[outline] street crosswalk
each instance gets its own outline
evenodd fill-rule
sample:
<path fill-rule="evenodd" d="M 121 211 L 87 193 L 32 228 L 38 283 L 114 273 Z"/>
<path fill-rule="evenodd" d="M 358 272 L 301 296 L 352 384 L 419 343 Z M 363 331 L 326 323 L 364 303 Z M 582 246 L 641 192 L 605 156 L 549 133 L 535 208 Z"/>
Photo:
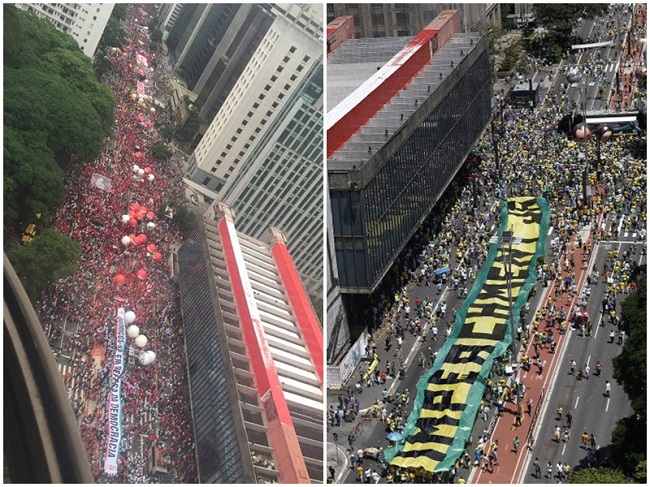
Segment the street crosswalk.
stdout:
<path fill-rule="evenodd" d="M 75 377 L 74 370 L 73 366 L 69 364 L 57 363 L 58 367 L 64 382 L 66 388 L 68 392 L 68 396 L 72 403 L 79 400 L 83 401 L 84 394 L 82 389 L 77 382 L 77 377 Z"/>

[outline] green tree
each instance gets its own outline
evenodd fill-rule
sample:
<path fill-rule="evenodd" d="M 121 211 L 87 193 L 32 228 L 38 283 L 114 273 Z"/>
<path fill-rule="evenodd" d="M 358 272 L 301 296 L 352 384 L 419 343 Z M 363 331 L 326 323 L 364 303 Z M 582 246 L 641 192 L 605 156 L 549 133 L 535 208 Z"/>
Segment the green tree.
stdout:
<path fill-rule="evenodd" d="M 161 162 L 166 162 L 173 156 L 173 152 L 162 142 L 157 142 L 151 146 L 150 153 L 151 151 L 151 157 L 155 160 Z"/>
<path fill-rule="evenodd" d="M 20 278 L 30 299 L 34 302 L 38 299 L 48 279 L 59 279 L 75 272 L 81 252 L 80 244 L 54 229 L 47 229 L 37 236 L 27 245 L 16 245 L 9 250 L 8 256 L 17 274 Z"/>
<path fill-rule="evenodd" d="M 177 206 L 174 212 L 174 216 L 173 221 L 178 225 L 180 230 L 183 235 L 187 237 L 192 231 L 196 226 L 198 222 L 197 216 L 190 210 L 183 206 Z"/>
<path fill-rule="evenodd" d="M 101 119 L 88 99 L 58 75 L 33 68 L 4 69 L 4 123 L 20 131 L 31 132 L 36 136 L 44 138 L 61 166 L 65 167 L 72 155 L 76 154 L 83 160 L 91 160 L 97 157 L 103 140 Z"/>
<path fill-rule="evenodd" d="M 543 27 L 548 30 L 544 42 L 548 45 L 555 45 L 561 48 L 562 51 L 566 50 L 571 44 L 573 39 L 573 29 L 577 24 L 579 18 L 591 19 L 607 12 L 607 4 L 561 3 L 537 3 L 533 5 L 533 12 L 536 24 Z"/>
<path fill-rule="evenodd" d="M 620 471 L 602 467 L 596 468 L 587 468 L 579 470 L 569 476 L 569 483 L 576 484 L 618 484 L 633 483 L 633 480 L 627 477 Z"/>
<path fill-rule="evenodd" d="M 3 23 L 3 52 L 4 56 L 3 67 L 15 68 L 29 66 L 38 66 L 41 55 L 57 48 L 61 48 L 81 52 L 80 48 L 72 36 L 59 31 L 51 24 L 47 20 L 41 19 L 32 13 L 18 9 L 11 4 L 3 4 L 3 11 L 4 16 Z"/>
<path fill-rule="evenodd" d="M 4 160 L 3 164 L 4 172 L 4 192 L 3 199 L 5 211 L 4 223 L 7 227 L 18 221 L 27 221 L 36 213 L 47 215 L 60 205 L 64 196 L 63 172 L 56 162 L 53 153 L 46 145 L 43 140 L 36 137 L 32 137 L 27 133 L 23 135 L 12 127 L 4 126 L 4 133 L 5 140 L 3 150 Z"/>
<path fill-rule="evenodd" d="M 634 474 L 634 478 L 637 483 L 646 484 L 647 482 L 647 460 L 642 460 L 637 466 Z"/>
<path fill-rule="evenodd" d="M 646 459 L 646 444 L 647 434 L 646 430 L 647 426 L 645 421 L 641 421 L 638 415 L 634 414 L 618 421 L 612 433 L 611 443 L 612 447 L 612 456 L 611 458 L 615 465 L 628 475 L 634 475 L 639 464 Z"/>
<path fill-rule="evenodd" d="M 109 84 L 97 82 L 90 59 L 81 52 L 68 50 L 61 48 L 57 48 L 45 54 L 42 58 L 45 65 L 50 71 L 57 74 L 85 95 L 99 116 L 102 122 L 102 134 L 105 138 L 111 134 L 114 121 L 114 110 L 117 103 Z"/>
<path fill-rule="evenodd" d="M 622 303 L 621 326 L 627 336 L 621 354 L 613 359 L 614 377 L 618 383 L 622 384 L 625 392 L 632 402 L 632 406 L 636 414 L 640 416 L 641 421 L 645 422 L 647 415 L 647 300 L 646 292 L 647 288 L 646 280 L 641 280 L 638 285 L 638 291 L 626 298 Z M 636 372 L 630 375 L 631 370 Z"/>
<path fill-rule="evenodd" d="M 125 20 L 126 18 L 127 13 L 126 4 L 118 3 L 116 3 L 110 15 L 120 22 Z"/>

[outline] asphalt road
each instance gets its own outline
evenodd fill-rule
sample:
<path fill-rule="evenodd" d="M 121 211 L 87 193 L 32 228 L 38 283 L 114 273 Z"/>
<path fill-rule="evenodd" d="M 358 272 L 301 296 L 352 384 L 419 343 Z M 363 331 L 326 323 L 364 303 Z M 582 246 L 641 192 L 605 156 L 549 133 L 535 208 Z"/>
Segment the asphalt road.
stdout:
<path fill-rule="evenodd" d="M 562 363 L 560 363 L 553 389 L 548 401 L 548 407 L 539 428 L 534 450 L 528 457 L 527 465 L 518 481 L 528 483 L 540 483 L 557 481 L 544 478 L 538 480 L 533 475 L 532 460 L 537 456 L 544 472 L 544 467 L 549 461 L 555 466 L 558 461 L 567 462 L 572 468 L 588 466 L 589 458 L 588 451 L 582 448 L 581 436 L 584 431 L 595 436 L 597 448 L 596 457 L 603 459 L 609 455 L 608 448 L 612 432 L 618 420 L 632 413 L 631 403 L 620 386 L 612 377 L 613 372 L 612 359 L 619 354 L 622 348 L 616 341 L 609 343 L 609 331 L 615 328 L 608 319 L 601 315 L 601 301 L 607 286 L 602 281 L 592 287 L 591 298 L 587 308 L 595 325 L 591 337 L 581 336 L 578 330 L 571 330 Z M 553 439 L 553 431 L 556 425 L 564 425 L 566 421 L 557 421 L 555 412 L 558 405 L 562 406 L 565 414 L 570 411 L 573 417 L 570 438 L 566 444 L 562 441 L 558 442 Z M 633 247 L 630 243 L 605 243 L 598 245 L 594 267 L 601 270 L 609 249 L 617 249 L 622 252 Z M 574 359 L 578 367 L 587 363 L 591 369 L 590 380 L 579 380 L 570 374 L 569 362 Z M 605 397 L 605 383 L 608 379 L 611 383 L 611 397 Z M 596 376 L 594 364 L 598 361 L 602 364 L 601 376 Z M 620 314 L 620 304 L 626 295 L 618 295 L 617 300 L 617 310 Z M 646 257 L 636 253 L 639 264 L 646 262 Z"/>

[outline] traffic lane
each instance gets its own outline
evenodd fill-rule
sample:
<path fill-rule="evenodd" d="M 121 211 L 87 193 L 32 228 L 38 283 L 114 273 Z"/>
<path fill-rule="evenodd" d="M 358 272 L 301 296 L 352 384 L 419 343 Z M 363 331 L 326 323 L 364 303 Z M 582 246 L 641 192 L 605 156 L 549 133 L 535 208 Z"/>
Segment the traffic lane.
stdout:
<path fill-rule="evenodd" d="M 572 468 L 586 461 L 587 451 L 581 448 L 581 434 L 585 431 L 595 435 L 597 446 L 602 447 L 608 444 L 616 422 L 632 412 L 630 403 L 619 385 L 611 377 L 611 360 L 620 353 L 620 346 L 609 343 L 608 333 L 595 334 L 596 327 L 591 337 L 580 337 L 577 331 L 572 331 L 567 346 L 564 364 L 560 364 L 560 369 L 555 387 L 549 400 L 548 413 L 542 422 L 532 457 L 538 457 L 543 469 L 547 462 L 551 461 L 554 467 L 558 461 L 568 462 Z M 556 407 L 562 405 L 564 414 L 570 411 L 573 417 L 570 439 L 566 445 L 563 441 L 557 442 L 553 439 L 553 431 L 556 425 L 563 425 L 565 421 L 557 421 Z M 604 294 L 604 286 L 592 287 L 592 297 L 588 305 L 588 310 L 593 318 L 600 316 L 600 302 Z M 589 379 L 580 381 L 574 376 L 570 375 L 569 362 L 573 357 L 578 367 L 588 363 L 592 371 Z M 524 479 L 531 482 L 542 482 L 548 479 L 535 480 L 531 475 L 534 469 L 530 463 Z M 602 265 L 606 257 L 606 249 L 598 248 L 596 263 Z M 606 379 L 611 381 L 612 387 L 611 398 L 604 397 Z M 603 371 L 600 377 L 595 376 L 595 363 L 598 359 L 603 365 Z"/>

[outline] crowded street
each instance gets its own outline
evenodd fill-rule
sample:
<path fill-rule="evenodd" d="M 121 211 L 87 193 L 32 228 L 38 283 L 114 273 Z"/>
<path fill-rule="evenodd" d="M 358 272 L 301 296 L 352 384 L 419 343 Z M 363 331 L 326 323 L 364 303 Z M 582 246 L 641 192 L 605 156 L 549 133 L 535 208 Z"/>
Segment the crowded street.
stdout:
<path fill-rule="evenodd" d="M 183 238 L 165 214 L 167 202 L 183 203 L 181 176 L 176 166 L 155 161 L 150 154 L 151 145 L 162 140 L 154 123 L 164 121 L 154 102 L 154 86 L 165 87 L 162 70 L 156 70 L 159 49 L 152 46 L 147 26 L 152 5 L 128 5 L 125 24 L 126 40 L 122 49 L 111 48 L 112 72 L 108 76 L 117 101 L 113 134 L 105 143 L 98 159 L 91 164 L 71 164 L 66 179 L 65 201 L 56 213 L 55 226 L 81 244 L 82 252 L 78 268 L 72 276 L 52 282 L 37 305 L 37 311 L 54 352 L 76 414 L 87 455 L 97 482 L 122 483 L 192 483 L 197 479 L 182 326 L 177 288 L 171 278 L 170 257 Z M 121 348 L 115 322 L 124 315 L 130 325 L 126 346 L 126 360 L 120 377 L 114 377 L 114 357 Z M 109 397 L 117 381 L 120 385 L 120 426 L 110 425 L 108 412 L 116 407 Z M 108 463 L 109 439 L 114 442 L 117 429 L 119 433 L 118 457 L 113 468 Z M 139 330 L 137 338 L 130 333 Z"/>
<path fill-rule="evenodd" d="M 485 131 L 473 153 L 481 163 L 458 174 L 400 258 L 374 298 L 366 355 L 343 388 L 328 397 L 328 461 L 330 478 L 337 483 L 457 482 L 467 483 L 563 482 L 575 466 L 607 465 L 606 445 L 617 420 L 631 413 L 630 402 L 612 376 L 612 358 L 618 354 L 625 338 L 620 329 L 620 302 L 633 291 L 631 272 L 646 262 L 646 133 L 623 134 L 606 141 L 581 143 L 558 132 L 558 120 L 580 107 L 617 110 L 645 107 L 646 95 L 636 84 L 645 34 L 645 5 L 612 5 L 601 26 L 595 21 L 585 27 L 590 41 L 613 40 L 617 46 L 601 51 L 611 57 L 596 66 L 601 54 L 567 53 L 559 65 L 548 65 L 530 55 L 522 62 L 514 78 L 542 80 L 542 97 L 536 108 L 515 108 L 505 96 L 512 84 L 496 83 L 492 107 L 495 126 Z M 487 259 L 490 239 L 496 235 L 504 199 L 529 195 L 545 197 L 551 207 L 545 259 L 536 266 L 535 285 L 521 314 L 514 353 L 495 360 L 478 413 L 464 451 L 449 471 L 435 473 L 420 469 L 398 468 L 386 461 L 386 450 L 404 440 L 402 433 L 411 414 L 419 380 L 432 367 L 442 346 L 457 325 L 456 315 Z M 593 78 L 603 77 L 602 83 L 587 78 L 584 92 L 568 81 L 564 73 L 576 65 Z M 589 170 L 587 189 L 582 186 L 583 163 L 580 152 L 588 162 L 600 158 L 602 170 Z M 617 24 L 635 26 L 629 47 L 611 27 Z M 553 465 L 551 477 L 536 477 L 532 462 L 535 458 L 542 466 Z M 580 448 L 583 430 L 597 438 L 593 448 Z M 599 98 L 598 85 L 607 86 L 608 97 Z M 621 91 L 611 84 L 620 69 Z M 563 407 L 562 420 L 556 420 L 558 404 Z M 566 412 L 574 417 L 567 433 Z M 567 440 L 559 441 L 555 435 L 558 427 Z M 592 370 L 592 380 L 583 380 Z"/>

